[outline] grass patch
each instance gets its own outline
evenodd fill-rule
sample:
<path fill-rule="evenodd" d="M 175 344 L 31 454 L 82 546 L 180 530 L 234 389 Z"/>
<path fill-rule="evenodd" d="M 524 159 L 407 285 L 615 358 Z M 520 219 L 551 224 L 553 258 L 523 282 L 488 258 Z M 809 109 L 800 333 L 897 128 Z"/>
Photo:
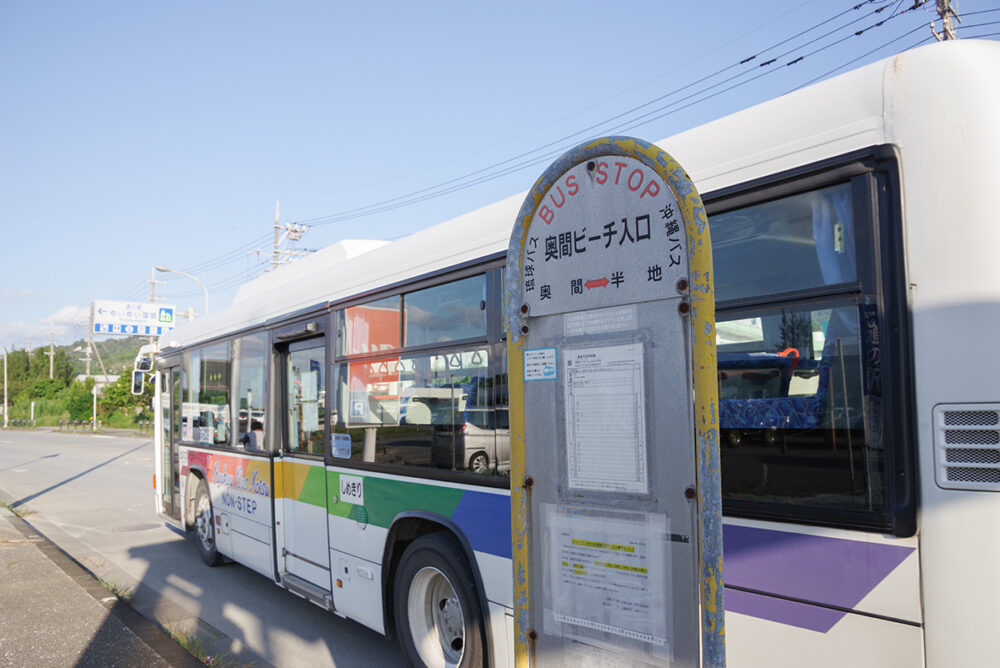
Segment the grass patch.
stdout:
<path fill-rule="evenodd" d="M 64 401 L 60 399 L 33 398 L 35 399 L 22 398 L 14 400 L 10 407 L 10 419 L 27 420 L 31 418 L 31 403 L 35 404 L 34 416 L 37 424 L 58 424 L 58 419 L 68 417 L 63 405 Z"/>
<path fill-rule="evenodd" d="M 228 653 L 224 653 L 220 655 L 212 655 L 202 642 L 194 635 L 186 631 L 171 628 L 167 628 L 168 632 L 175 641 L 190 654 L 207 666 L 212 666 L 218 668 L 238 668 L 244 664 L 235 663 L 230 659 Z"/>
<path fill-rule="evenodd" d="M 110 582 L 98 577 L 98 581 L 103 587 L 107 589 L 123 602 L 131 604 L 135 594 L 134 589 L 130 586 L 125 586 Z"/>
<path fill-rule="evenodd" d="M 12 505 L 6 502 L 0 502 L 0 506 L 1 505 L 9 510 L 18 517 L 22 518 L 26 517 L 34 512 L 30 509 Z"/>

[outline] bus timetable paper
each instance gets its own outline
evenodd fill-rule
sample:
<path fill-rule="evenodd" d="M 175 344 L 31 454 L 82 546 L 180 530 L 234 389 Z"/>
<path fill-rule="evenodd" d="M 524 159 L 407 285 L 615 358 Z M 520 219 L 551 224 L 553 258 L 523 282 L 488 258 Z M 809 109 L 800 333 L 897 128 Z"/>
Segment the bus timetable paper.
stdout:
<path fill-rule="evenodd" d="M 646 445 L 643 350 L 641 342 L 615 346 L 565 350 L 566 442 L 568 483 L 571 488 L 613 492 L 626 492 L 646 495 L 649 491 L 646 463 Z"/>

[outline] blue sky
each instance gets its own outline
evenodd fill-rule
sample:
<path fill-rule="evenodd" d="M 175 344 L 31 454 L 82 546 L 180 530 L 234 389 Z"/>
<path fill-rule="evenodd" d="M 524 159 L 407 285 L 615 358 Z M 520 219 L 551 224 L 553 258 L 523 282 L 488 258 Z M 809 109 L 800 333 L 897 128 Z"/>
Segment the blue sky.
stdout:
<path fill-rule="evenodd" d="M 653 2 L 635 0 L 478 3 L 466 2 L 41 2 L 9 0 L 0 4 L 0 340 L 8 349 L 85 338 L 91 300 L 148 300 L 154 264 L 192 273 L 209 287 L 213 312 L 230 303 L 237 285 L 269 267 L 276 200 L 280 200 L 282 222 L 310 225 L 296 249 L 317 249 L 345 238 L 393 239 L 526 189 L 558 153 L 588 137 L 626 133 L 653 141 L 928 40 L 934 2 L 905 13 L 914 0 Z M 995 0 L 960 0 L 961 37 L 1000 33 Z M 157 296 L 182 308 L 204 309 L 202 291 L 193 281 L 175 274 L 158 274 Z M 362 218 L 339 214 L 447 186 L 465 186 L 470 179 L 483 182 Z"/>

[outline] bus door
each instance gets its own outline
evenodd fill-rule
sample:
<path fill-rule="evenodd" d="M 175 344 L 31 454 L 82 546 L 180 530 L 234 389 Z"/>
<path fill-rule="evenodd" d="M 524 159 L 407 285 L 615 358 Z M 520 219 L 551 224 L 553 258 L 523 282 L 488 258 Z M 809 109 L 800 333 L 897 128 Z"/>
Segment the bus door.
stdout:
<path fill-rule="evenodd" d="M 279 411 L 283 417 L 281 447 L 275 466 L 276 490 L 276 533 L 279 576 L 285 585 L 321 605 L 331 607 L 329 593 L 331 585 L 327 521 L 326 476 L 323 456 L 326 442 L 325 426 L 326 378 L 326 336 L 320 336 L 278 344 L 276 348 L 276 371 L 279 375 Z M 321 329 L 318 321 L 304 328 L 311 334 Z M 280 330 L 277 335 L 280 342 L 283 334 Z"/>
<path fill-rule="evenodd" d="M 157 483 L 161 513 L 165 516 L 179 521 L 181 507 L 179 495 L 179 472 L 177 446 L 176 442 L 179 436 L 179 407 L 180 375 L 179 368 L 163 368 L 158 374 L 160 401 L 160 438 L 159 461 L 156 467 L 159 477 Z"/>

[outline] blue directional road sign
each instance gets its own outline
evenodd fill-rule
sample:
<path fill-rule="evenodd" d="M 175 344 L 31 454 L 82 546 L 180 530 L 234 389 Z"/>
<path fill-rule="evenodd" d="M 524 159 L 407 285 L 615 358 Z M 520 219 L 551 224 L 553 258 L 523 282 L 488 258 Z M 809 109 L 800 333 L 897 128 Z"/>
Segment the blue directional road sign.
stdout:
<path fill-rule="evenodd" d="M 174 329 L 176 309 L 175 305 L 158 304 L 139 302 L 128 302 L 101 300 L 95 300 L 92 305 L 93 333 L 98 334 L 121 335 L 150 335 L 157 336 Z"/>

